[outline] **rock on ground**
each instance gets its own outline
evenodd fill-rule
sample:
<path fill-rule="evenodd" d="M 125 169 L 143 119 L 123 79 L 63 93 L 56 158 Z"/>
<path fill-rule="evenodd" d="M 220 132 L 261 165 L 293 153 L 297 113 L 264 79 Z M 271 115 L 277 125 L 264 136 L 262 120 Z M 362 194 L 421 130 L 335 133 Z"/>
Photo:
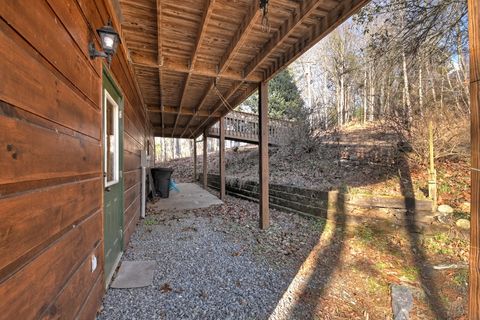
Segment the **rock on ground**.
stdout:
<path fill-rule="evenodd" d="M 470 228 L 470 221 L 466 219 L 460 219 L 456 221 L 456 226 L 460 228 L 460 229 L 469 230 Z"/>
<path fill-rule="evenodd" d="M 439 213 L 446 214 L 452 214 L 454 211 L 452 207 L 448 205 L 444 204 L 439 206 L 438 206 L 437 210 Z"/>

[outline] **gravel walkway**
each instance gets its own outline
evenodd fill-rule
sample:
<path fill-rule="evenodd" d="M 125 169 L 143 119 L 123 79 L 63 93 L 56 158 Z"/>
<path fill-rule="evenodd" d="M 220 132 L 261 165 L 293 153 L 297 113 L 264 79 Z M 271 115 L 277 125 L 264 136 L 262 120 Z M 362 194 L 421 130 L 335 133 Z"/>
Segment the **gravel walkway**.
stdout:
<path fill-rule="evenodd" d="M 228 197 L 226 204 L 209 208 L 177 212 L 152 212 L 138 227 L 123 257 L 123 261 L 134 260 L 153 260 L 157 262 L 153 285 L 145 288 L 127 289 L 109 289 L 104 299 L 103 309 L 97 319 L 267 319 L 273 312 L 298 270 L 301 263 L 318 238 L 314 223 L 309 219 L 273 210 L 272 215 L 273 226 L 267 232 L 257 229 L 258 206 L 250 202 Z"/>

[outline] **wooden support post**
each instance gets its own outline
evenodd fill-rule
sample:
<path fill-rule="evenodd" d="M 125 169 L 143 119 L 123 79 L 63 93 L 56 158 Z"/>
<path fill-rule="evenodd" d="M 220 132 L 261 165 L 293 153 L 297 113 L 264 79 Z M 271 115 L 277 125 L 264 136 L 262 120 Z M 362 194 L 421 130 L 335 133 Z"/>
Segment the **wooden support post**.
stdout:
<path fill-rule="evenodd" d="M 268 142 L 269 135 L 268 122 L 268 82 L 261 82 L 258 89 L 259 101 L 259 176 L 260 188 L 259 193 L 260 215 L 260 229 L 268 229 L 270 221 L 269 216 L 269 165 Z"/>
<path fill-rule="evenodd" d="M 471 163 L 472 167 L 471 178 L 471 235 L 470 258 L 470 271 L 469 280 L 470 284 L 469 291 L 469 319 L 480 319 L 480 218 L 480 119 L 480 1 L 476 0 L 468 0 L 469 20 L 470 58 L 470 74 L 471 114 L 471 139 L 472 159 Z"/>
<path fill-rule="evenodd" d="M 225 199 L 226 190 L 225 165 L 225 118 L 221 116 L 219 126 L 219 163 L 220 185 L 220 200 L 224 201 Z"/>
<path fill-rule="evenodd" d="M 195 137 L 193 140 L 193 170 L 194 182 L 198 181 L 197 180 L 197 142 Z"/>
<path fill-rule="evenodd" d="M 203 134 L 203 185 L 204 189 L 207 189 L 208 182 L 207 178 L 208 174 L 208 165 L 207 160 L 208 162 L 207 144 L 208 140 L 207 135 L 207 130 L 205 130 Z"/>

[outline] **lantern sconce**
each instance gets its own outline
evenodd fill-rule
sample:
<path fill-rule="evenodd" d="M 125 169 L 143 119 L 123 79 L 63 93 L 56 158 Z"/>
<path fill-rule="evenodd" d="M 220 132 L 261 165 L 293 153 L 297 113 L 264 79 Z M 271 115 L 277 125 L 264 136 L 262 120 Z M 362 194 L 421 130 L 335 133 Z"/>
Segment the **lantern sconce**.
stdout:
<path fill-rule="evenodd" d="M 91 59 L 94 59 L 98 57 L 106 58 L 110 65 L 113 55 L 114 55 L 118 45 L 120 43 L 120 39 L 119 35 L 112 26 L 110 19 L 107 24 L 103 27 L 96 30 L 100 38 L 103 51 L 97 51 L 93 41 L 89 42 L 89 54 Z"/>

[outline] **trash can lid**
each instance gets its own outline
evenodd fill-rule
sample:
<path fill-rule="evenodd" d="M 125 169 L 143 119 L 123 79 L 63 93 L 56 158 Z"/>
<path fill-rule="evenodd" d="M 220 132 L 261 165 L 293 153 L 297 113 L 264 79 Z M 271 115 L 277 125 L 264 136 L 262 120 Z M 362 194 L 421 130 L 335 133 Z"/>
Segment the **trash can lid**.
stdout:
<path fill-rule="evenodd" d="M 154 170 L 162 171 L 166 172 L 173 172 L 174 170 L 173 168 L 159 167 L 155 167 L 151 169 Z"/>

